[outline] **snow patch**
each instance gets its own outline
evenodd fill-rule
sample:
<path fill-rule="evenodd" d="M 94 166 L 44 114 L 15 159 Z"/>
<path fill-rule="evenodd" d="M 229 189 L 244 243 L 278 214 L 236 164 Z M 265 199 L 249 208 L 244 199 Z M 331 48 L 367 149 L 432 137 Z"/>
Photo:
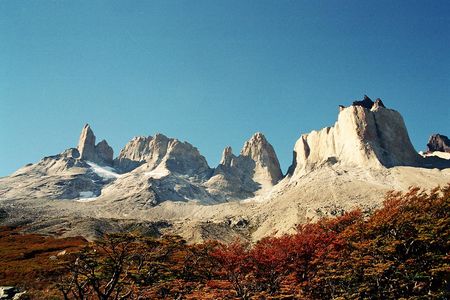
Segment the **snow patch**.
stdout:
<path fill-rule="evenodd" d="M 163 168 L 157 168 L 153 170 L 149 172 L 147 172 L 143 173 L 147 176 L 151 177 L 155 179 L 159 179 L 169 175 L 170 173 L 167 169 Z"/>
<path fill-rule="evenodd" d="M 81 198 L 74 201 L 78 202 L 90 202 L 94 201 L 98 199 L 97 197 L 94 197 L 90 198 Z"/>
<path fill-rule="evenodd" d="M 94 193 L 91 191 L 83 191 L 79 193 L 79 197 L 82 198 L 90 198 L 94 197 Z"/>
<path fill-rule="evenodd" d="M 79 193 L 79 199 L 75 200 L 77 202 L 89 202 L 97 200 L 97 196 L 96 198 L 94 192 L 90 191 L 82 191 L 80 192 Z"/>
<path fill-rule="evenodd" d="M 92 162 L 88 161 L 87 162 L 91 168 L 96 174 L 105 179 L 115 179 L 121 176 L 122 175 L 118 174 L 114 168 L 106 166 L 100 166 Z"/>
<path fill-rule="evenodd" d="M 435 152 L 430 152 L 422 153 L 418 152 L 424 157 L 438 157 L 442 159 L 445 159 L 450 160 L 450 153 L 438 151 L 433 151 Z"/>

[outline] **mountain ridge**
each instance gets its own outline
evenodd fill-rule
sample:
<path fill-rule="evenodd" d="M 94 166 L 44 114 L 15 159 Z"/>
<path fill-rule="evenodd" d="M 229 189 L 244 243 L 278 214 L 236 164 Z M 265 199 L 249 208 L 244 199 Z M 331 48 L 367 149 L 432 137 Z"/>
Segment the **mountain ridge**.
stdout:
<path fill-rule="evenodd" d="M 366 95 L 363 100 L 354 102 L 350 107 L 340 106 L 336 123 L 331 127 L 301 135 L 294 148 L 293 162 L 287 173 L 282 173 L 276 153 L 262 133 L 255 133 L 244 144 L 237 156 L 229 146 L 224 149 L 220 163 L 215 167 L 210 167 L 197 148 L 189 143 L 161 135 L 135 137 L 127 143 L 115 158 L 106 140 L 96 144 L 96 137 L 88 124 L 83 128 L 77 148 L 70 148 L 57 155 L 46 157 L 37 163 L 25 166 L 8 177 L 0 178 L 0 201 L 3 217 L 0 224 L 29 224 L 29 230 L 50 233 L 64 230 L 65 235 L 81 234 L 92 238 L 105 231 L 125 231 L 134 226 L 143 231 L 149 225 L 153 232 L 180 234 L 190 241 L 199 241 L 211 238 L 227 241 L 239 237 L 253 242 L 271 234 L 289 232 L 299 224 L 324 215 L 332 215 L 358 207 L 368 212 L 381 203 L 383 194 L 391 189 L 404 190 L 413 185 L 429 188 L 450 182 L 450 160 L 428 155 L 420 156 L 412 146 L 402 117 L 397 111 L 387 108 L 380 99 L 373 101 Z"/>

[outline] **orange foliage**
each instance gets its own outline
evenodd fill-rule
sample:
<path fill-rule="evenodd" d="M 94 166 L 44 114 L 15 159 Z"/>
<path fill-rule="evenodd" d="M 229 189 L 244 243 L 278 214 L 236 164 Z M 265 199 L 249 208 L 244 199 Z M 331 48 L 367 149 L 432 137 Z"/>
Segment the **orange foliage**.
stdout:
<path fill-rule="evenodd" d="M 37 234 L 20 234 L 22 228 L 0 227 L 0 285 L 10 285 L 17 286 L 29 291 L 29 293 L 37 295 L 36 299 L 42 298 L 41 293 L 48 294 L 55 294 L 58 293 L 53 283 L 57 282 L 61 268 L 61 264 L 68 253 L 79 251 L 87 242 L 84 238 L 79 237 L 65 238 L 61 239 Z M 63 251 L 65 251 L 65 255 L 61 255 Z"/>

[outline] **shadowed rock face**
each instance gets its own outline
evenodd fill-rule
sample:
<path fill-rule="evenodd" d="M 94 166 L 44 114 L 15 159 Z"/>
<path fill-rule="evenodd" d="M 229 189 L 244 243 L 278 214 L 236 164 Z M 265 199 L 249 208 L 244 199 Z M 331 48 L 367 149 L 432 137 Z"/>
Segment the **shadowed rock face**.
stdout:
<path fill-rule="evenodd" d="M 363 100 L 359 101 L 355 101 L 351 104 L 354 106 L 361 106 L 367 109 L 375 109 L 379 107 L 381 107 L 385 108 L 385 106 L 381 99 L 379 98 L 376 99 L 374 103 L 367 95 L 364 95 L 364 96 Z M 340 105 L 340 110 L 341 110 L 346 107 Z"/>
<path fill-rule="evenodd" d="M 446 152 L 450 153 L 450 141 L 448 137 L 444 135 L 438 134 L 433 134 L 430 138 L 427 145 L 427 150 L 430 152 L 438 151 L 442 152 Z"/>
<path fill-rule="evenodd" d="M 97 159 L 100 164 L 112 165 L 113 161 L 113 150 L 108 144 L 104 139 L 95 146 L 95 152 L 97 156 Z"/>
<path fill-rule="evenodd" d="M 375 101 L 374 106 L 373 104 L 372 109 L 377 109 L 375 108 L 381 107 L 386 108 L 384 104 L 380 98 L 377 98 Z"/>
<path fill-rule="evenodd" d="M 374 104 L 374 102 L 366 95 L 365 94 L 363 100 L 359 101 L 358 100 L 353 102 L 352 105 L 355 106 L 361 106 L 367 109 L 371 109 Z"/>
<path fill-rule="evenodd" d="M 83 129 L 80 136 L 78 146 L 78 150 L 80 154 L 80 159 L 90 161 L 102 165 L 106 165 L 111 166 L 113 161 L 113 150 L 104 139 L 99 143 L 97 145 L 95 144 L 96 138 L 89 124 L 86 124 Z"/>

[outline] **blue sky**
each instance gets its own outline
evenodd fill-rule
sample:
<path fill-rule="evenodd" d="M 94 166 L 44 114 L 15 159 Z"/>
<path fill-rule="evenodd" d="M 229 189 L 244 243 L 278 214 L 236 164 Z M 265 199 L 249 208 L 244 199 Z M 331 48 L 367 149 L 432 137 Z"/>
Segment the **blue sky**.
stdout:
<path fill-rule="evenodd" d="M 81 128 L 88 121 L 99 139 L 106 139 L 117 153 L 133 136 L 161 133 L 187 141 L 198 147 L 211 166 L 217 165 L 224 146 L 231 145 L 236 153 L 254 132 L 262 131 L 277 151 L 284 172 L 291 162 L 293 145 L 302 133 L 334 124 L 340 103 L 346 105 L 366 94 L 373 98 L 381 97 L 386 105 L 401 112 L 416 150 L 424 149 L 429 135 L 436 132 L 450 135 L 450 1 L 166 1 L 30 1 L 2 0 L 0 7 L 0 176 L 7 175 L 25 164 L 76 146 Z"/>

